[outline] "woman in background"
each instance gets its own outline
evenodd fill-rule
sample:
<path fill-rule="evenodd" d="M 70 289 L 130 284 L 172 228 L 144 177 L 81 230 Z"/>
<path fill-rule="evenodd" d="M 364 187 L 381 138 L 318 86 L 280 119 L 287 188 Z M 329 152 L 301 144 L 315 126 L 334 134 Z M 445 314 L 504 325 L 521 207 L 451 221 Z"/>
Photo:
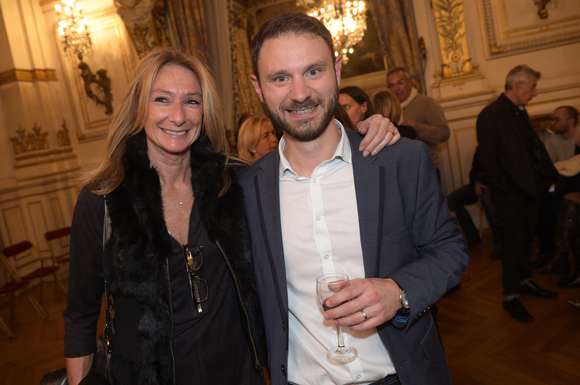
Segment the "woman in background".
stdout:
<path fill-rule="evenodd" d="M 339 103 L 338 103 L 334 113 L 334 118 L 338 120 L 344 127 L 344 128 L 352 131 L 357 132 L 357 130 L 350 119 L 349 115 L 347 113 L 345 108 Z"/>
<path fill-rule="evenodd" d="M 276 132 L 270 119 L 266 117 L 250 117 L 244 121 L 240 128 L 238 135 L 238 157 L 249 164 L 252 164 L 265 155 L 277 147 L 278 143 Z"/>
<path fill-rule="evenodd" d="M 381 91 L 373 95 L 372 100 L 376 112 L 389 119 L 397 128 L 402 136 L 411 139 L 416 139 L 416 130 L 412 127 L 400 124 L 403 120 L 403 111 L 399 101 L 393 93 L 389 91 Z"/>
<path fill-rule="evenodd" d="M 357 123 L 366 119 L 373 115 L 375 113 L 369 97 L 364 90 L 355 86 L 351 86 L 340 89 L 339 102 L 345 109 L 352 123 L 356 127 Z"/>

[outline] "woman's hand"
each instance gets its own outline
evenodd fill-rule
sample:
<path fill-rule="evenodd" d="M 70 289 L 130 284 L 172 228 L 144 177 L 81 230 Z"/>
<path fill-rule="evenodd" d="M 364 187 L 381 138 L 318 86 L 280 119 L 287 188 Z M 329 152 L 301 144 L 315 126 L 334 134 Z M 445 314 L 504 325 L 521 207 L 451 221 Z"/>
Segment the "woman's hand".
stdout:
<path fill-rule="evenodd" d="M 66 358 L 66 366 L 67 370 L 68 384 L 73 385 L 77 385 L 80 381 L 86 377 L 92 365 L 94 354 L 91 354 L 86 356 L 74 358 Z"/>
<path fill-rule="evenodd" d="M 401 137 L 397 129 L 391 121 L 379 114 L 375 114 L 365 120 L 358 123 L 357 126 L 357 130 L 360 134 L 365 135 L 359 147 L 359 151 L 362 151 L 364 158 L 370 154 L 375 155 L 381 151 L 384 147 L 395 144 Z"/>

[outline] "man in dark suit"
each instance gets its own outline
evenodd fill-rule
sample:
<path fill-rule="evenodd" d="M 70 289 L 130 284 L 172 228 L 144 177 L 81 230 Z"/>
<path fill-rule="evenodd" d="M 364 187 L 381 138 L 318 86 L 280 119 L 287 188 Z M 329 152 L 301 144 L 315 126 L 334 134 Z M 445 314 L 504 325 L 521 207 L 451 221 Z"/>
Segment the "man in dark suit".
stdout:
<path fill-rule="evenodd" d="M 492 195 L 503 230 L 502 265 L 503 307 L 513 318 L 523 322 L 531 322 L 535 319 L 524 307 L 520 299 L 520 293 L 529 294 L 542 298 L 556 298 L 558 293 L 539 287 L 531 278 L 531 242 L 535 232 L 542 197 L 556 180 L 557 172 L 552 163 L 544 146 L 536 134 L 529 119 L 525 106 L 537 93 L 536 85 L 542 74 L 527 66 L 521 65 L 511 70 L 507 75 L 504 93 L 482 110 L 477 119 L 477 136 L 479 144 L 478 154 L 480 162 L 489 179 Z"/>
<path fill-rule="evenodd" d="M 253 84 L 270 117 L 285 132 L 279 147 L 239 174 L 244 189 L 247 217 L 251 232 L 257 287 L 265 322 L 272 384 L 450 384 L 451 380 L 430 306 L 458 282 L 469 261 L 466 245 L 454 218 L 450 215 L 426 146 L 421 142 L 402 139 L 373 158 L 364 158 L 357 149 L 361 140 L 357 133 L 345 131 L 341 124 L 332 118 L 338 99 L 342 61 L 333 55 L 332 36 L 317 19 L 299 13 L 282 15 L 264 24 L 252 42 L 251 49 L 254 65 Z M 349 273 L 352 281 L 324 303 L 329 309 L 323 312 L 316 299 L 316 278 L 324 273 Z M 332 362 L 325 356 L 328 350 L 337 344 L 334 323 L 350 327 L 354 334 L 346 336 L 346 344 L 358 349 L 358 356 L 344 363 Z"/>

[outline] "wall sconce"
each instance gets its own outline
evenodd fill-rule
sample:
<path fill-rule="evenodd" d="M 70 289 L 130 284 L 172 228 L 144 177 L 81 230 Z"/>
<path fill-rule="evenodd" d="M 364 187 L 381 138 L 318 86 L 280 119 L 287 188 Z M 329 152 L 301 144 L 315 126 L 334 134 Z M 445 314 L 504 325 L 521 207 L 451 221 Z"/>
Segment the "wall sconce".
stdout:
<path fill-rule="evenodd" d="M 83 62 L 83 55 L 87 53 L 92 47 L 92 42 L 86 20 L 82 13 L 82 4 L 73 0 L 62 0 L 62 4 L 56 4 L 55 8 L 57 16 L 58 27 L 58 31 L 65 53 L 69 56 L 76 55 L 80 63 L 78 67 L 81 71 L 80 75 L 83 80 L 85 93 L 91 99 L 98 105 L 103 105 L 106 109 L 105 113 L 109 115 L 113 113 L 112 104 L 111 81 L 106 74 L 106 70 L 102 69 L 97 72 L 98 76 L 93 74 L 89 66 Z"/>
<path fill-rule="evenodd" d="M 548 18 L 549 14 L 547 10 L 546 9 L 546 5 L 552 0 L 534 0 L 535 5 L 537 6 L 538 10 L 537 14 L 541 19 L 545 19 Z"/>

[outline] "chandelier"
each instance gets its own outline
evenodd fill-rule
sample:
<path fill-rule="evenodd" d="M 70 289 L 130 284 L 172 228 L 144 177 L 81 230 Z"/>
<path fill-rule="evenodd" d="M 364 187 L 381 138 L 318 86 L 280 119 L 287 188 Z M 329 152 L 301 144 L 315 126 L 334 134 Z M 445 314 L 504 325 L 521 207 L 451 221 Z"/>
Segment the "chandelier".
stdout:
<path fill-rule="evenodd" d="M 86 24 L 86 20 L 82 14 L 82 4 L 74 2 L 76 0 L 62 0 L 63 5 L 56 4 L 55 9 L 57 14 L 58 28 L 58 33 L 61 38 L 64 50 L 68 54 L 75 54 L 82 63 L 83 54 L 91 48 L 92 44 L 89 31 Z"/>
<path fill-rule="evenodd" d="M 308 11 L 308 15 L 316 18 L 320 20 L 330 32 L 334 41 L 335 56 L 342 55 L 342 60 L 345 65 L 348 61 L 348 55 L 354 52 L 353 48 L 363 37 L 367 26 L 366 21 L 366 7 L 364 1 L 330 0 L 322 0 L 317 7 L 315 0 L 298 0 L 297 5 L 307 8 L 314 7 Z"/>

